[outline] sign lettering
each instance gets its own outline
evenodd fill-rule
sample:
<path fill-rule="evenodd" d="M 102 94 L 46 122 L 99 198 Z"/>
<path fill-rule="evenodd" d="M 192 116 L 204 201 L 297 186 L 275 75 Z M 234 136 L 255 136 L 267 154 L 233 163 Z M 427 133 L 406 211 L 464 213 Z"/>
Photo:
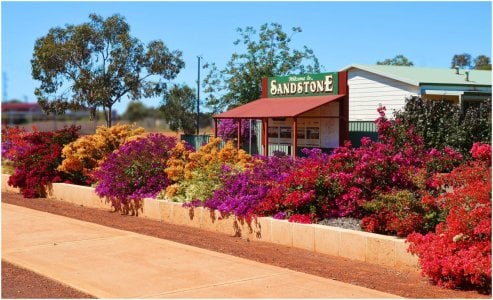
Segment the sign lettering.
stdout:
<path fill-rule="evenodd" d="M 328 94 L 337 94 L 338 90 L 338 73 L 322 73 L 320 74 L 313 74 L 294 76 L 272 77 L 268 78 L 268 93 L 269 97 L 279 97 L 302 96 L 314 96 Z"/>

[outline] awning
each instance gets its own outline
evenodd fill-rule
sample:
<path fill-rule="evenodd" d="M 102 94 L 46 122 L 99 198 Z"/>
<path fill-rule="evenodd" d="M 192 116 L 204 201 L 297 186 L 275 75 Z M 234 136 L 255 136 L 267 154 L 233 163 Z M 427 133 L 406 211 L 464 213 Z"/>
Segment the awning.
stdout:
<path fill-rule="evenodd" d="M 291 97 L 279 98 L 262 98 L 217 115 L 214 115 L 213 118 L 220 119 L 253 119 L 264 118 L 287 117 L 294 117 L 319 107 L 326 104 L 343 98 L 346 95 L 332 95 L 328 96 Z"/>
<path fill-rule="evenodd" d="M 430 95 L 444 95 L 459 96 L 465 93 L 463 91 L 459 91 L 441 90 L 426 90 L 424 91 L 425 93 L 423 94 Z"/>

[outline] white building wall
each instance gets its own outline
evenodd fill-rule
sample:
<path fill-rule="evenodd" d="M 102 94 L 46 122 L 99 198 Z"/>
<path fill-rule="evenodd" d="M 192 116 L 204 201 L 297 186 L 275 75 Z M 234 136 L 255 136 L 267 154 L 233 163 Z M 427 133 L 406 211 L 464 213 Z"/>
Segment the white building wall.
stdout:
<path fill-rule="evenodd" d="M 413 95 L 419 95 L 419 87 L 385 77 L 359 69 L 351 68 L 348 72 L 349 100 L 349 121 L 373 121 L 379 116 L 377 110 L 379 104 L 386 107 L 387 116 L 391 117 L 394 110 L 401 109 L 405 103 L 405 99 Z"/>

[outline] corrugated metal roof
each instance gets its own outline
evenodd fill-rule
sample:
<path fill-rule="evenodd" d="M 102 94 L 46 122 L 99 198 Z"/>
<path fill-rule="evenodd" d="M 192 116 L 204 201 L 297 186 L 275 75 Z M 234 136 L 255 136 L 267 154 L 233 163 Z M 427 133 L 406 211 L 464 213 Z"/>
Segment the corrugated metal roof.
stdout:
<path fill-rule="evenodd" d="M 473 85 L 492 86 L 492 71 L 488 70 L 468 70 L 460 69 L 458 74 L 456 74 L 456 69 L 436 68 L 406 67 L 408 66 L 376 65 L 370 65 L 354 64 L 344 68 L 340 71 L 346 71 L 352 68 L 356 68 L 413 85 L 418 86 L 425 84 L 465 85 Z M 469 71 L 469 81 L 466 81 L 466 71 Z"/>
<path fill-rule="evenodd" d="M 332 95 L 328 96 L 293 97 L 279 98 L 262 98 L 214 116 L 214 118 L 223 119 L 245 118 L 246 119 L 285 117 L 294 117 L 323 105 L 344 97 L 344 95 Z"/>

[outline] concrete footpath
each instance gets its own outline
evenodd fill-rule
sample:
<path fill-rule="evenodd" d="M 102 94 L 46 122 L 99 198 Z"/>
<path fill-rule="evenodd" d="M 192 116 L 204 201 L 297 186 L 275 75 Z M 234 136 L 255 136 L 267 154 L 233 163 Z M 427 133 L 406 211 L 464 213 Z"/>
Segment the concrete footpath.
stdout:
<path fill-rule="evenodd" d="M 55 215 L 8 204 L 2 203 L 2 259 L 25 268 L 99 298 L 397 298 L 398 296 L 248 260 L 228 255 L 160 239 Z"/>

